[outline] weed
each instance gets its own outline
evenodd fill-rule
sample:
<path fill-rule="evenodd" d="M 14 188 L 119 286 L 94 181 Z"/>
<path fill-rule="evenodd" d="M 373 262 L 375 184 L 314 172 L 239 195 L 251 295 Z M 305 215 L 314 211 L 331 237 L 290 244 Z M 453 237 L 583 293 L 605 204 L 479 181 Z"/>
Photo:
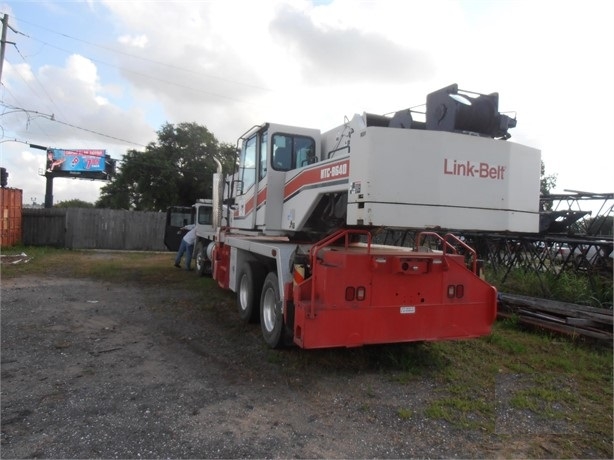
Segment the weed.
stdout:
<path fill-rule="evenodd" d="M 523 344 L 511 339 L 507 336 L 501 334 L 497 332 L 493 332 L 488 336 L 486 338 L 487 341 L 495 345 L 505 352 L 512 354 L 520 354 L 525 352 L 527 350 Z"/>
<path fill-rule="evenodd" d="M 477 399 L 470 399 L 455 397 L 446 397 L 435 400 L 425 409 L 425 415 L 431 418 L 444 420 L 451 424 L 460 428 L 469 429 L 478 429 L 492 431 L 494 427 L 492 420 L 493 407 L 481 400 Z"/>
<path fill-rule="evenodd" d="M 577 410 L 578 398 L 576 393 L 560 375 L 552 374 L 539 374 L 532 376 L 530 384 L 525 388 L 515 389 L 512 397 L 510 401 L 511 406 L 517 409 L 529 410 L 538 416 L 544 418 L 559 418 L 568 417 Z"/>
<path fill-rule="evenodd" d="M 611 277 L 595 276 L 569 271 L 563 271 L 559 273 L 537 273 L 520 268 L 516 268 L 510 271 L 504 282 L 502 273 L 496 273 L 490 269 L 486 271 L 487 279 L 501 291 L 537 297 L 545 297 L 549 299 L 598 307 L 611 307 L 613 299 L 613 281 Z"/>

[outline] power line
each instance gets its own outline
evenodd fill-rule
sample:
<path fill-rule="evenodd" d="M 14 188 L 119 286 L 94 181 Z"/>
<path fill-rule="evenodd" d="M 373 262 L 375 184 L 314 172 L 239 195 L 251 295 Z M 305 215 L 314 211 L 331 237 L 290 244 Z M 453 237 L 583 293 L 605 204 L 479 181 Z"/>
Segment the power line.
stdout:
<path fill-rule="evenodd" d="M 19 103 L 19 99 L 3 84 L 2 85 L 3 90 L 7 93 L 18 103 Z M 29 87 L 29 84 L 18 71 L 17 75 L 21 78 L 25 85 Z M 37 122 L 38 129 L 39 129 L 48 137 L 50 136 L 49 135 Z M 30 118 L 28 115 L 28 125 L 30 122 L 35 120 L 35 118 Z"/>
<path fill-rule="evenodd" d="M 181 88 L 184 88 L 194 92 L 200 93 L 245 104 L 252 105 L 251 103 L 237 98 L 196 88 L 186 85 L 181 84 L 175 81 L 171 81 L 155 77 L 149 74 L 139 72 L 122 67 L 97 59 L 86 56 L 83 56 L 94 62 L 132 74 L 152 80 L 155 80 L 163 83 Z M 33 40 L 38 41 L 46 46 L 50 47 L 69 54 L 74 53 L 70 51 L 49 43 L 32 37 L 27 37 Z"/>
<path fill-rule="evenodd" d="M 26 113 L 28 117 L 28 123 L 37 117 L 42 117 L 47 119 L 64 125 L 100 136 L 137 146 L 146 147 L 145 145 L 110 135 L 62 121 L 55 118 L 54 114 L 50 115 L 44 114 L 40 112 L 6 104 L 2 101 L 1 103 L 8 109 L 15 111 L 20 111 Z M 36 80 L 53 105 L 60 109 L 42 84 L 36 75 L 34 75 Z M 3 36 L 3 43 L 10 43 L 14 45 L 18 53 L 27 64 L 27 61 L 17 46 L 17 44 L 12 42 L 7 42 Z M 8 15 L 5 15 L 3 21 L 7 22 L 4 26 L 2 35 L 8 26 Z M 22 33 L 11 27 L 9 28 L 14 32 L 26 36 L 28 35 Z M 30 84 L 17 72 L 27 86 Z M 12 95 L 3 84 L 1 85 Z M 32 114 L 36 115 L 35 117 L 31 117 Z M 2 61 L 4 61 L 4 56 L 2 56 Z"/>
<path fill-rule="evenodd" d="M 22 34 L 8 23 L 8 15 L 4 15 L 3 22 L 3 37 L 2 46 L 4 51 L 4 44 L 12 44 L 18 53 L 27 64 L 27 61 L 17 46 L 16 42 L 7 42 L 4 36 L 7 27 L 16 34 Z M 54 106 L 61 112 L 60 108 L 51 97 L 38 77 L 34 72 L 33 75 L 40 87 Z M 21 72 L 16 71 L 17 75 L 21 78 L 25 85 L 31 89 L 34 94 L 37 92 L 30 87 L 30 83 L 22 76 Z M 12 96 L 15 101 L 18 102 L 18 98 L 3 84 L 0 82 L 5 91 Z M 2 53 L 0 67 L 4 62 L 4 52 Z M 44 134 L 48 136 L 44 129 L 39 125 L 38 127 Z M 32 119 L 28 115 L 28 125 Z"/>
<path fill-rule="evenodd" d="M 100 136 L 108 138 L 125 143 L 142 147 L 147 147 L 146 145 L 138 143 L 117 137 L 102 133 L 97 131 L 82 127 L 66 122 L 64 122 L 55 118 L 54 114 L 45 114 L 34 110 L 30 110 L 19 107 L 13 106 L 7 104 L 0 100 L 0 104 L 1 104 L 6 108 L 18 112 L 22 112 L 26 113 L 29 117 L 33 115 L 40 117 L 45 118 L 51 121 L 76 129 L 91 133 Z"/>
<path fill-rule="evenodd" d="M 147 62 L 199 76 L 235 84 L 240 86 L 244 86 L 267 91 L 273 91 L 272 89 L 258 85 L 252 84 L 204 73 L 199 72 L 186 68 L 148 58 L 118 50 L 63 33 L 54 30 L 16 17 L 16 19 L 24 23 L 29 24 L 56 35 L 80 42 L 106 51 Z M 43 44 L 54 48 L 64 52 L 71 53 L 71 52 L 44 41 L 21 32 L 18 32 L 22 35 Z M 124 68 L 118 67 L 103 61 L 99 61 L 88 57 L 88 59 L 122 70 L 130 71 Z"/>
<path fill-rule="evenodd" d="M 61 113 L 62 113 L 61 109 L 55 102 L 42 83 L 34 71 L 32 74 L 34 78 L 54 107 Z M 26 64 L 30 64 L 28 62 L 21 52 L 17 46 L 17 44 L 13 44 L 17 52 L 21 57 Z M 29 86 L 29 83 L 24 80 L 25 84 Z M 67 117 L 63 114 L 66 119 Z"/>
<path fill-rule="evenodd" d="M 92 130 L 74 125 L 70 123 L 59 121 L 61 120 L 51 120 L 63 125 L 67 126 L 84 131 L 104 137 L 112 139 L 133 145 L 136 145 L 142 147 L 147 147 L 146 145 L 130 141 L 120 138 L 105 134 Z"/>
<path fill-rule="evenodd" d="M 191 91 L 209 95 L 250 105 L 252 105 L 245 101 L 225 95 L 202 90 L 181 84 L 175 81 L 170 81 L 155 77 L 151 75 L 134 71 L 124 68 L 96 59 L 87 57 L 92 61 L 149 79 L 159 81 L 165 84 L 187 89 Z M 178 70 L 202 76 L 197 72 L 146 58 L 115 50 L 64 34 L 36 24 L 16 18 L 22 22 L 27 23 L 48 31 L 54 34 L 85 43 L 108 51 L 164 66 Z M 137 146 L 146 147 L 145 145 L 102 133 L 59 120 L 54 117 L 47 116 L 48 119 L 64 125 L 100 136 Z M 38 42 L 46 46 L 59 50 L 68 54 L 72 54 L 73 52 L 36 38 L 10 27 L 11 30 L 17 34 Z M 44 92 L 51 103 L 57 108 L 61 115 L 62 111 L 57 105 L 35 74 L 36 80 Z M 239 85 L 250 86 L 256 88 L 267 90 L 269 89 L 230 80 L 213 76 L 208 77 L 230 82 Z M 28 63 L 25 57 L 18 48 L 16 43 L 10 42 L 24 61 Z M 28 124 L 30 121 L 30 114 L 39 112 L 23 109 L 24 112 L 28 114 Z M 28 87 L 29 83 L 24 81 Z"/>
<path fill-rule="evenodd" d="M 211 75 L 202 74 L 193 70 L 184 68 L 166 63 L 120 51 L 65 34 L 31 22 L 23 19 L 15 18 L 21 22 L 29 24 L 59 36 L 84 43 L 90 46 L 96 47 L 107 51 L 163 66 L 184 72 L 200 76 L 219 80 L 232 83 L 238 85 L 247 86 L 268 91 L 272 90 L 256 85 L 244 83 Z M 191 87 L 174 81 L 170 81 L 147 74 L 131 70 L 97 59 L 85 56 L 91 61 L 145 78 L 187 89 L 193 91 L 243 103 L 249 104 L 248 102 L 228 96 Z M 30 118 L 32 113 L 39 116 L 64 125 L 100 136 L 137 146 L 146 147 L 145 145 L 102 133 L 67 122 L 56 119 L 54 115 L 48 115 L 32 110 L 25 109 L 14 106 L 5 105 L 6 108 L 22 111 L 28 115 L 29 119 L 33 119 L 36 117 Z M 17 34 L 40 43 L 44 46 L 50 47 L 69 54 L 73 52 L 60 47 L 17 30 L 11 27 L 11 30 Z M 38 78 L 35 79 L 42 88 L 46 95 L 53 105 L 57 107 L 57 105 L 46 90 Z M 23 60 L 28 63 L 25 56 L 21 52 L 15 43 L 12 43 Z M 57 110 L 61 113 L 59 106 Z M 24 80 L 27 86 L 30 85 Z"/>

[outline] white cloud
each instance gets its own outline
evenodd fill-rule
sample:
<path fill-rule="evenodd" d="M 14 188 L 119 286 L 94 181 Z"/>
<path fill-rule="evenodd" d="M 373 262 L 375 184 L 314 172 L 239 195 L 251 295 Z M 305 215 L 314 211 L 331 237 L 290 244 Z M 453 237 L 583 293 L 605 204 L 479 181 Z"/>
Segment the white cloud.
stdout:
<path fill-rule="evenodd" d="M 31 67 L 26 63 L 21 63 L 13 66 L 8 63 L 5 68 L 5 71 L 9 73 L 11 77 L 17 78 L 21 79 L 23 82 L 28 83 L 34 81 L 34 76 Z M 11 78 L 7 80 L 11 81 Z"/>
<path fill-rule="evenodd" d="M 143 34 L 137 36 L 123 35 L 117 38 L 119 43 L 133 47 L 140 48 L 145 48 L 149 41 L 147 36 Z"/>
<path fill-rule="evenodd" d="M 406 45 L 400 45 L 388 38 L 381 32 L 366 32 L 356 27 L 348 27 L 341 29 L 337 27 L 320 27 L 304 12 L 287 7 L 280 10 L 271 22 L 270 29 L 274 37 L 284 44 L 289 53 L 299 57 L 298 61 L 301 65 L 301 82 L 306 85 L 315 84 L 322 86 L 350 82 L 356 83 L 378 81 L 382 84 L 410 82 L 431 77 L 433 70 L 433 65 L 424 52 Z M 283 70 L 283 61 L 278 64 Z"/>
<path fill-rule="evenodd" d="M 76 78 L 92 89 L 92 93 L 97 89 L 98 83 L 98 75 L 96 66 L 90 60 L 79 55 L 72 54 L 67 60 L 66 65 L 65 78 Z"/>
<path fill-rule="evenodd" d="M 8 186 L 23 189 L 24 204 L 30 204 L 33 199 L 39 204 L 44 202 L 46 179 L 40 175 L 45 163 L 45 155 L 43 150 L 24 148 L 24 143 L 57 148 L 103 148 L 114 158 L 120 159 L 128 148 L 143 148 L 137 145 L 128 144 L 124 140 L 144 145 L 155 138 L 155 130 L 145 122 L 145 113 L 137 107 L 125 109 L 109 102 L 116 93 L 110 92 L 108 98 L 105 86 L 101 85 L 96 65 L 90 60 L 78 55 L 70 55 L 62 66 L 46 65 L 34 72 L 25 64 L 4 66 L 6 82 L 2 97 L 3 101 L 16 108 L 5 112 L 1 119 L 4 136 L 0 145 L 1 164 L 9 171 Z M 94 203 L 98 198 L 103 182 L 56 178 L 54 182 L 54 202 L 64 201 L 77 198 Z"/>

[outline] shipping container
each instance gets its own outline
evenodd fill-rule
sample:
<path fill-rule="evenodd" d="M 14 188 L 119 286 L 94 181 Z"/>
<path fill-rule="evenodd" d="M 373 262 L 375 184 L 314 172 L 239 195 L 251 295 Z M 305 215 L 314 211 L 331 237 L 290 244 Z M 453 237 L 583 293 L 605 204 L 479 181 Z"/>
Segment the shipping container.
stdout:
<path fill-rule="evenodd" d="M 9 188 L 0 188 L 0 208 L 1 212 L 0 235 L 0 247 L 4 248 L 13 246 L 21 243 L 22 235 L 22 197 L 23 193 L 21 189 Z"/>

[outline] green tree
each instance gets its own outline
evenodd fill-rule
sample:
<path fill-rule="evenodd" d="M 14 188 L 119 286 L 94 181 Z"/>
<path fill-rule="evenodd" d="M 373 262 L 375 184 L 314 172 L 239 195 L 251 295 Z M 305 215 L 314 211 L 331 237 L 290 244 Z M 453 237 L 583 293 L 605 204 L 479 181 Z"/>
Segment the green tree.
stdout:
<path fill-rule="evenodd" d="M 548 195 L 552 189 L 556 186 L 557 176 L 556 174 L 553 174 L 546 176 L 546 172 L 545 165 L 543 161 L 541 161 L 541 172 L 540 193 L 543 195 Z"/>
<path fill-rule="evenodd" d="M 210 198 L 212 191 L 212 175 L 217 169 L 214 157 L 222 162 L 224 175 L 233 172 L 235 164 L 235 147 L 229 144 L 220 144 L 215 137 L 206 127 L 193 123 L 182 123 L 175 125 L 166 123 L 158 132 L 158 141 L 147 146 L 144 152 L 132 150 L 126 152 L 116 175 L 101 190 L 101 196 L 95 206 L 108 208 L 157 211 L 165 210 L 168 206 L 179 205 L 186 206 L 194 203 L 198 198 Z"/>
<path fill-rule="evenodd" d="M 59 208 L 94 208 L 94 204 L 89 202 L 84 201 L 79 199 L 73 199 L 69 200 L 61 201 L 55 204 L 54 207 Z"/>
<path fill-rule="evenodd" d="M 546 197 L 550 195 L 550 191 L 556 186 L 557 177 L 556 174 L 552 174 L 546 176 L 545 165 L 543 161 L 541 161 L 540 190 L 540 194 L 542 197 Z M 542 210 L 545 211 L 551 210 L 553 205 L 551 200 L 541 200 L 542 206 Z"/>

